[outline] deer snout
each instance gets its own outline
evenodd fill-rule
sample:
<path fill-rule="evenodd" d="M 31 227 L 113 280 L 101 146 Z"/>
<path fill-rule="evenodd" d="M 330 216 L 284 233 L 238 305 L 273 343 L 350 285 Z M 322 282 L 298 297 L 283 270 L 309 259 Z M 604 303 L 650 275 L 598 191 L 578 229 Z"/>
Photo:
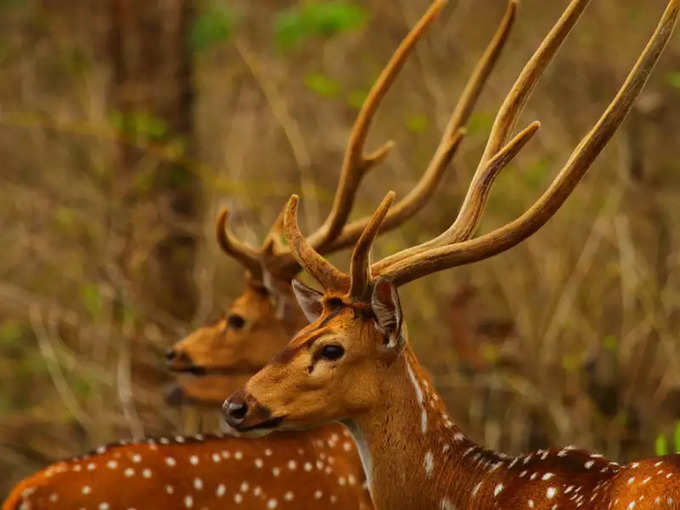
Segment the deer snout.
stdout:
<path fill-rule="evenodd" d="M 191 356 L 184 350 L 174 347 L 165 352 L 166 365 L 169 369 L 175 371 L 187 371 L 193 369 L 194 365 Z"/>
<path fill-rule="evenodd" d="M 251 395 L 244 390 L 240 390 L 230 396 L 224 403 L 222 407 L 222 412 L 225 422 L 232 428 L 241 433 L 258 431 L 259 433 L 276 428 L 282 421 L 283 417 L 273 417 L 270 409 L 260 403 Z"/>
<path fill-rule="evenodd" d="M 224 417 L 228 424 L 234 427 L 237 427 L 243 423 L 248 412 L 248 404 L 242 394 L 235 394 L 225 401 L 222 409 Z"/>

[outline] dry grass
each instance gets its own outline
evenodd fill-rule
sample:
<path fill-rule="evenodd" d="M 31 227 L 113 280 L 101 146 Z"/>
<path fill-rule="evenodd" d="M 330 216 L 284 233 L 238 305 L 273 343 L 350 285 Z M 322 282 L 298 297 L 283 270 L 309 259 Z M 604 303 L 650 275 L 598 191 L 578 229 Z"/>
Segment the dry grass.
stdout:
<path fill-rule="evenodd" d="M 162 161 L 178 157 L 173 147 L 129 140 L 112 126 L 107 84 L 111 72 L 90 41 L 100 35 L 95 18 L 86 32 L 73 28 L 86 17 L 35 2 L 0 2 L 0 237 L 0 495 L 17 479 L 53 459 L 78 453 L 104 441 L 196 426 L 194 417 L 163 406 L 161 352 L 180 336 L 224 308 L 239 290 L 240 268 L 219 254 L 211 233 L 217 205 L 232 204 L 238 233 L 251 240 L 259 240 L 290 193 L 303 190 L 305 220 L 312 226 L 327 210 L 357 96 L 368 87 L 400 37 L 428 2 L 371 0 L 367 27 L 282 54 L 273 47 L 270 24 L 284 2 L 232 0 L 240 24 L 231 40 L 196 56 L 196 153 L 181 156 L 201 181 L 202 211 L 194 223 L 181 225 L 201 241 L 194 274 L 200 297 L 194 318 L 188 322 L 172 316 L 148 297 L 135 273 L 121 268 L 121 255 L 132 241 L 133 267 L 146 265 L 173 219 L 162 196 L 147 194 L 145 176 Z M 405 288 L 402 296 L 417 352 L 430 368 L 462 427 L 487 445 L 514 453 L 531 447 L 575 443 L 624 459 L 653 453 L 656 436 L 673 431 L 680 414 L 680 234 L 680 87 L 680 41 L 675 37 L 633 115 L 565 207 L 538 235 L 510 252 L 483 263 L 430 277 Z M 486 230 L 516 216 L 538 195 L 614 93 L 655 24 L 664 0 L 594 0 L 537 90 L 522 119 L 543 121 L 543 130 L 496 184 L 482 229 Z M 403 195 L 425 165 L 464 80 L 504 8 L 503 0 L 459 0 L 451 5 L 415 54 L 381 110 L 369 145 L 393 138 L 398 145 L 390 160 L 365 181 L 358 213 L 370 212 L 390 186 Z M 470 125 L 469 137 L 434 202 L 415 221 L 377 243 L 378 256 L 422 240 L 443 228 L 454 215 L 502 95 L 565 1 L 524 0 L 512 39 Z M 140 144 L 146 155 L 135 168 L 140 192 L 135 204 L 121 203 L 114 180 L 117 142 Z M 313 92 L 308 85 L 313 76 L 329 79 L 338 91 Z M 129 240 L 124 237 L 132 223 L 145 235 Z M 460 297 L 462 287 L 475 289 L 473 298 Z"/>

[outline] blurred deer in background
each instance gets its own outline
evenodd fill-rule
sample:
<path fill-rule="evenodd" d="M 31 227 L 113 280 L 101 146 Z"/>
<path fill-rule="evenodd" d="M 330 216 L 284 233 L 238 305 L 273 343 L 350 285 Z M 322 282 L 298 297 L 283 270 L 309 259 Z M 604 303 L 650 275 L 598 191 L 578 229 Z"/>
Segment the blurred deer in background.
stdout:
<path fill-rule="evenodd" d="M 18 485 L 4 505 L 3 510 L 55 508 L 140 509 L 151 504 L 155 508 L 214 508 L 238 504 L 241 508 L 270 509 L 285 506 L 298 509 L 315 508 L 322 504 L 335 504 L 343 508 L 367 508 L 371 506 L 360 461 L 347 429 L 337 424 L 302 434 L 288 433 L 253 441 L 232 437 L 175 437 L 101 448 L 92 454 L 53 465 Z M 304 313 L 295 306 L 289 282 L 302 269 L 284 238 L 281 214 L 259 250 L 238 241 L 228 229 L 226 209 L 217 218 L 217 237 L 223 249 L 246 267 L 246 290 L 231 306 L 227 317 L 194 333 L 168 353 L 168 365 L 177 372 L 205 373 L 206 385 L 191 385 L 199 379 L 189 380 L 183 388 L 192 399 L 221 403 L 228 394 L 270 359 L 286 342 L 290 335 L 305 323 Z M 323 225 L 306 241 L 325 254 L 354 244 L 370 221 L 370 217 L 347 223 L 361 177 L 388 154 L 390 142 L 370 156 L 364 156 L 364 143 L 376 109 L 410 52 L 445 4 L 445 0 L 436 0 L 401 44 L 367 97 L 351 134 L 332 210 Z M 511 1 L 494 37 L 479 62 L 454 111 L 431 162 L 420 181 L 383 221 L 382 232 L 397 227 L 423 206 L 432 193 L 463 138 L 463 128 L 504 45 L 515 16 L 516 1 Z"/>
<path fill-rule="evenodd" d="M 626 117 L 671 37 L 680 9 L 680 0 L 670 0 L 658 27 L 615 99 L 574 151 L 546 192 L 522 216 L 487 234 L 472 239 L 495 177 L 533 136 L 540 125 L 534 123 L 509 140 L 517 116 L 545 68 L 587 5 L 589 0 L 572 0 L 521 74 L 500 108 L 485 150 L 456 220 L 441 236 L 371 264 L 369 250 L 395 196 L 389 192 L 353 249 L 349 275 L 337 269 L 306 241 L 297 224 L 298 197 L 291 199 L 283 222 L 300 264 L 323 286 L 323 294 L 296 281 L 292 288 L 311 321 L 271 362 L 225 402 L 223 412 L 230 426 L 245 434 L 305 428 L 335 420 L 345 423 L 357 442 L 376 509 L 559 509 L 624 510 L 680 507 L 680 455 L 652 458 L 622 466 L 595 454 L 569 447 L 556 450 L 540 450 L 516 458 L 486 450 L 466 437 L 447 415 L 444 405 L 409 344 L 397 290 L 399 286 L 438 271 L 482 260 L 507 250 L 536 232 L 557 212 Z"/>

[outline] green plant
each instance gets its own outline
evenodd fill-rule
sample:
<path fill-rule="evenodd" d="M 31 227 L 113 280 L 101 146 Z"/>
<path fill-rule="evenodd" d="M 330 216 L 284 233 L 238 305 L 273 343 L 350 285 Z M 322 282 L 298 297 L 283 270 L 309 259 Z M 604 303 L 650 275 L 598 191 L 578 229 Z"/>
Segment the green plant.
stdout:
<path fill-rule="evenodd" d="M 236 19 L 234 15 L 230 10 L 223 6 L 212 6 L 207 10 L 198 15 L 192 27 L 190 34 L 190 41 L 191 47 L 194 52 L 200 52 L 227 40 L 231 34 L 236 23 Z"/>
<path fill-rule="evenodd" d="M 367 12 L 365 8 L 354 3 L 341 0 L 336 0 L 325 2 L 315 2 L 289 8 L 284 10 L 277 14 L 274 27 L 276 46 L 284 50 L 294 48 L 313 37 L 330 37 L 363 26 L 367 18 Z"/>

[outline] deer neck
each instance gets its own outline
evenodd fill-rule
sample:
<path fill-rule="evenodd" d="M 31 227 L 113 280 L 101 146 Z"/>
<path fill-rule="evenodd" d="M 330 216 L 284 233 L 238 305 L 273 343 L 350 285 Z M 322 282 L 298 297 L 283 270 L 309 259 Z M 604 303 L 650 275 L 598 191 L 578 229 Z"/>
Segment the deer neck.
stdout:
<path fill-rule="evenodd" d="M 440 397 L 434 389 L 428 376 L 407 344 L 404 352 L 388 370 L 381 392 L 386 398 L 381 406 L 345 422 L 357 444 L 376 509 L 415 509 L 428 508 L 445 510 L 477 508 L 472 503 L 475 489 L 490 471 L 501 467 L 503 457 L 484 450 L 466 437 L 450 419 Z"/>

